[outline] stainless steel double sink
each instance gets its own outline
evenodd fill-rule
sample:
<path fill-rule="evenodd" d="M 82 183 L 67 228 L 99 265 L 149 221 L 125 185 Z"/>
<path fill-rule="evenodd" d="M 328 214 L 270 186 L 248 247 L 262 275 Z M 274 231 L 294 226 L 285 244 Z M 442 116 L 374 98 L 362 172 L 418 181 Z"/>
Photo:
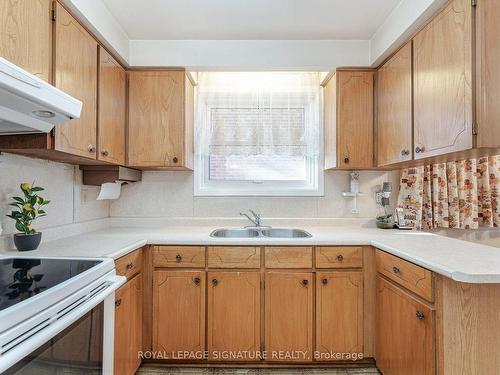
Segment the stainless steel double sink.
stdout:
<path fill-rule="evenodd" d="M 281 228 L 260 228 L 256 227 L 254 228 L 243 228 L 239 229 L 223 228 L 214 230 L 210 235 L 211 237 L 218 238 L 255 238 L 259 237 L 270 238 L 309 238 L 313 236 L 306 231 L 301 229 Z"/>

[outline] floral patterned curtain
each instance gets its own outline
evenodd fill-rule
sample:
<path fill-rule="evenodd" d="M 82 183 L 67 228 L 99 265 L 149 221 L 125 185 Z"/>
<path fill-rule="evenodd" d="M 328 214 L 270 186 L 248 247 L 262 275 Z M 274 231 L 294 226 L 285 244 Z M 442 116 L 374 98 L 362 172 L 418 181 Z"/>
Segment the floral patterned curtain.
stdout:
<path fill-rule="evenodd" d="M 398 203 L 398 207 L 403 207 L 407 225 L 420 229 L 447 228 L 476 229 L 480 227 L 500 227 L 500 155 L 492 157 L 487 157 L 415 167 L 402 170 Z"/>

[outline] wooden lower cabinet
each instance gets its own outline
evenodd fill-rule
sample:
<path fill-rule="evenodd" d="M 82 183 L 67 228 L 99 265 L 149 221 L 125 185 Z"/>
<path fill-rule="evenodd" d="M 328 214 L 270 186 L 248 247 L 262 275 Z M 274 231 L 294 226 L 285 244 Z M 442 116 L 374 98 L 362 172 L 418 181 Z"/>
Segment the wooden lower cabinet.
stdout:
<path fill-rule="evenodd" d="M 229 361 L 259 361 L 260 341 L 260 322 L 260 272 L 218 271 L 216 272 L 208 272 L 208 350 L 210 360 Z"/>
<path fill-rule="evenodd" d="M 297 362 L 311 361 L 313 353 L 313 304 L 314 282 L 312 272 L 265 272 L 265 349 L 268 354 L 267 360 L 272 361 Z"/>
<path fill-rule="evenodd" d="M 315 360 L 326 361 L 351 360 L 354 356 L 359 357 L 363 352 L 363 271 L 336 271 L 318 272 L 316 276 L 316 337 Z"/>
<path fill-rule="evenodd" d="M 435 318 L 434 309 L 416 299 L 399 287 L 380 276 L 377 276 L 377 312 L 376 335 L 376 358 L 377 366 L 384 375 L 435 375 Z"/>
<path fill-rule="evenodd" d="M 191 358 L 178 358 L 178 352 L 188 352 L 192 355 L 201 356 L 205 349 L 205 279 L 205 271 L 172 271 L 154 270 L 153 275 L 153 340 L 152 347 L 153 351 L 165 353 L 166 359 L 174 359 L 185 360 Z"/>
<path fill-rule="evenodd" d="M 114 374 L 119 375 L 130 375 L 134 374 L 140 365 L 141 361 L 139 357 L 138 352 L 142 350 L 142 327 L 143 321 L 142 317 L 143 305 L 143 282 L 142 275 L 138 274 L 121 287 L 116 293 L 115 298 L 115 325 Z"/>

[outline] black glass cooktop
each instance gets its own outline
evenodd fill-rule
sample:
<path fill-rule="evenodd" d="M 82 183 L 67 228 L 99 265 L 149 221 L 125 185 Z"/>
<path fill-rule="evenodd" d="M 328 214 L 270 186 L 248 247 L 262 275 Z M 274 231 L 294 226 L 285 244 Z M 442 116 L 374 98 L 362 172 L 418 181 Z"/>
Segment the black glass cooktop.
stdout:
<path fill-rule="evenodd" d="M 102 261 L 85 260 L 63 259 L 9 258 L 7 259 L 0 259 L 0 311 L 27 299 L 48 289 L 90 269 Z"/>

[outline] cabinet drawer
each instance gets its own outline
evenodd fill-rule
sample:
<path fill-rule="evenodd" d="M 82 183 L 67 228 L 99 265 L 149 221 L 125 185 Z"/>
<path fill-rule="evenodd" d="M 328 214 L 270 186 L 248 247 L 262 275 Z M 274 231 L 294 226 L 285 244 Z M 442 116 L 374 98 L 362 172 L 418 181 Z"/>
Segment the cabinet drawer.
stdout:
<path fill-rule="evenodd" d="M 220 247 L 208 247 L 208 252 L 207 256 L 208 260 L 208 267 L 215 268 L 260 268 L 260 247 L 234 247 L 222 246 Z"/>
<path fill-rule="evenodd" d="M 205 267 L 205 248 L 201 246 L 157 246 L 154 248 L 153 263 L 154 267 L 184 268 L 189 267 Z"/>
<path fill-rule="evenodd" d="M 315 251 L 316 259 L 316 268 L 361 268 L 363 265 L 363 247 L 316 247 Z"/>
<path fill-rule="evenodd" d="M 312 247 L 265 247 L 265 266 L 268 268 L 312 268 Z"/>
<path fill-rule="evenodd" d="M 116 260 L 115 263 L 116 273 L 121 276 L 126 276 L 128 280 L 140 272 L 142 268 L 142 249 L 139 249 Z"/>
<path fill-rule="evenodd" d="M 392 255 L 377 249 L 376 254 L 376 267 L 378 272 L 430 302 L 434 302 L 434 296 L 432 272 L 419 266 Z"/>

